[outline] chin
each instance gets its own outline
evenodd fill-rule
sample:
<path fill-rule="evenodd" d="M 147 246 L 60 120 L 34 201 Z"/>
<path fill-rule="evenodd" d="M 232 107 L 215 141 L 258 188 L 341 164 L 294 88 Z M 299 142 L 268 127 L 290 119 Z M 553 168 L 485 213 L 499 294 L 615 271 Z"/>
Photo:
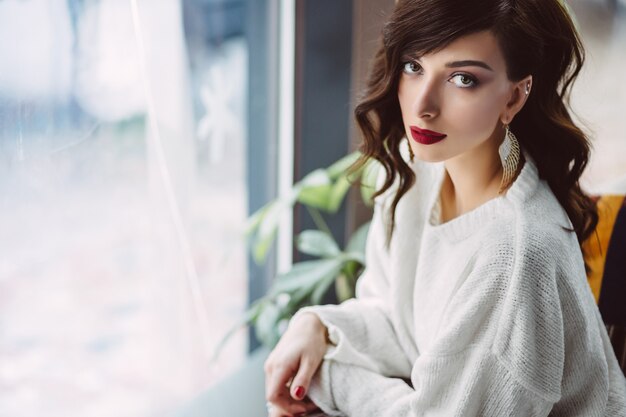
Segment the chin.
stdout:
<path fill-rule="evenodd" d="M 417 145 L 418 150 L 414 145 L 413 150 L 416 159 L 425 162 L 435 163 L 444 161 L 450 158 L 450 156 L 441 151 L 434 148 L 433 145 Z"/>

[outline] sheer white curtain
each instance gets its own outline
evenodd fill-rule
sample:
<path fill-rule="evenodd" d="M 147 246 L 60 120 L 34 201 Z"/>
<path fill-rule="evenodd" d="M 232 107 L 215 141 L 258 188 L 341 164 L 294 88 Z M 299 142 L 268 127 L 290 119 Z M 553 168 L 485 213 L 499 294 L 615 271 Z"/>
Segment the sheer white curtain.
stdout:
<path fill-rule="evenodd" d="M 238 233 L 245 216 L 245 186 L 242 173 L 243 130 L 228 130 L 220 140 L 229 140 L 230 147 L 217 152 L 215 131 L 205 124 L 219 110 L 194 110 L 194 102 L 203 100 L 193 84 L 179 0 L 5 0 L 0 2 L 0 416 L 133 416 L 164 415 L 236 367 L 245 354 L 245 335 L 240 333 L 217 365 L 210 366 L 208 359 L 217 342 L 246 305 L 245 247 Z M 245 45 L 240 41 L 229 48 L 237 52 L 217 54 L 245 67 Z M 243 105 L 227 107 L 217 100 L 218 109 L 243 124 Z M 240 76 L 223 82 L 239 86 L 229 94 L 241 102 L 245 89 Z M 211 61 L 201 71 L 214 73 L 224 59 Z M 200 155 L 207 140 L 214 144 L 211 158 Z M 216 179 L 223 167 L 226 163 L 234 173 Z M 203 90 L 211 92 L 211 84 L 203 82 Z"/>

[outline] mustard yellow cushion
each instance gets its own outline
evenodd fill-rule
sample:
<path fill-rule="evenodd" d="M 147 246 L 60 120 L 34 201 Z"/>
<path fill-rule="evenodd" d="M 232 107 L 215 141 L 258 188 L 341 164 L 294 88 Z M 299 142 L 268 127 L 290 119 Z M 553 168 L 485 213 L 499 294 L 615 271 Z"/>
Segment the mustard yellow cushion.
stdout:
<path fill-rule="evenodd" d="M 619 212 L 624 202 L 624 196 L 612 195 L 607 195 L 599 198 L 597 202 L 599 219 L 596 229 L 596 233 L 592 234 L 583 244 L 585 259 L 591 270 L 588 274 L 588 281 L 597 303 L 599 301 L 600 293 L 604 271 L 606 256 L 616 220 Z"/>

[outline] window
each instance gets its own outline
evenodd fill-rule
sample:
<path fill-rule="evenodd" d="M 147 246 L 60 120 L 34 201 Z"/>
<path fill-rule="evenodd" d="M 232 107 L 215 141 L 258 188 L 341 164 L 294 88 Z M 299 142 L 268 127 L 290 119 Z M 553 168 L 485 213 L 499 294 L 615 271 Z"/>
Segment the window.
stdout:
<path fill-rule="evenodd" d="M 623 0 L 591 2 L 569 1 L 586 53 L 586 60 L 578 80 L 574 85 L 572 93 L 572 105 L 576 113 L 576 118 L 582 122 L 582 126 L 591 134 L 593 145 L 589 167 L 583 177 L 585 189 L 595 192 L 623 192 L 626 188 L 626 164 L 623 157 L 626 153 L 626 143 L 623 139 L 623 133 L 626 129 L 626 122 L 623 116 L 625 109 L 626 87 L 619 81 L 624 60 L 623 47 L 626 36 L 626 16 L 623 12 L 626 4 Z"/>
<path fill-rule="evenodd" d="M 86 1 L 6 0 L 0 2 L 0 257 L 0 416 L 145 416 L 166 414 L 241 366 L 248 352 L 248 333 L 239 331 L 215 364 L 208 362 L 220 338 L 239 320 L 251 297 L 263 290 L 263 269 L 254 270 L 256 287 L 250 285 L 248 256 L 242 232 L 246 217 L 275 194 L 274 136 L 269 133 L 274 127 L 275 108 L 270 71 L 276 56 L 266 20 L 277 18 L 270 2 L 235 0 L 135 1 Z M 254 144 L 249 145 L 250 119 L 254 124 Z M 250 56 L 255 58 L 255 74 L 249 72 Z"/>

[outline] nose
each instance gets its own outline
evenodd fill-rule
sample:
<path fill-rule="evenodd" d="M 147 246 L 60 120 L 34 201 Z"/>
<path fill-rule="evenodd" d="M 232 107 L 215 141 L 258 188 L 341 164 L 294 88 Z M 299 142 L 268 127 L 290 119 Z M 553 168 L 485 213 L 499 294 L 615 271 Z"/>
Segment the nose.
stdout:
<path fill-rule="evenodd" d="M 435 80 L 430 80 L 426 77 L 423 77 L 414 87 L 414 99 L 412 105 L 413 114 L 421 119 L 427 120 L 435 118 L 440 114 L 440 98 L 438 88 Z"/>

